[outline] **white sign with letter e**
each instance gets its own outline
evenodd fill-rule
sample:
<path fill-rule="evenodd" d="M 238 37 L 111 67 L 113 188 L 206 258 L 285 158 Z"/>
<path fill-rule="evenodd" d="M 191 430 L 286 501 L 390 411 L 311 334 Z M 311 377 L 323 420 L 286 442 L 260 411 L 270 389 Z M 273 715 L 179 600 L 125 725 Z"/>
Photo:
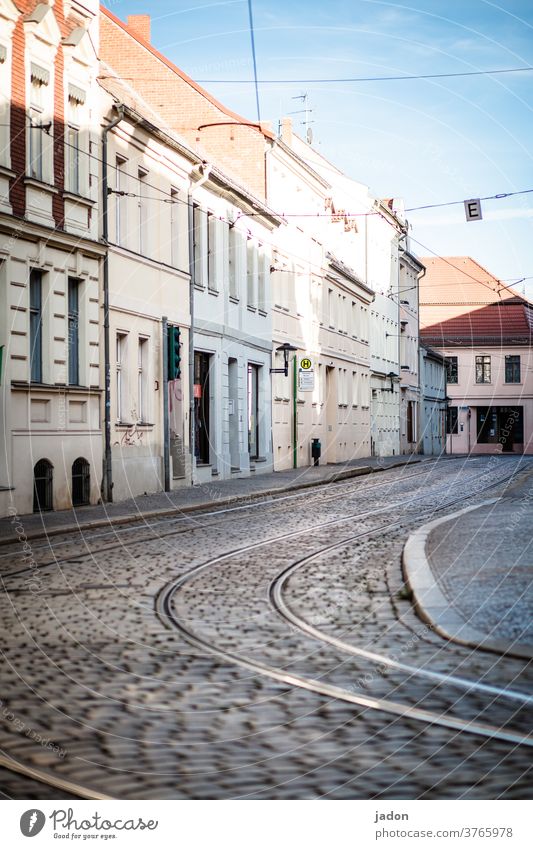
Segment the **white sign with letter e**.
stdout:
<path fill-rule="evenodd" d="M 465 212 L 467 221 L 473 221 L 482 220 L 482 215 L 481 204 L 480 199 L 472 199 L 464 201 Z"/>

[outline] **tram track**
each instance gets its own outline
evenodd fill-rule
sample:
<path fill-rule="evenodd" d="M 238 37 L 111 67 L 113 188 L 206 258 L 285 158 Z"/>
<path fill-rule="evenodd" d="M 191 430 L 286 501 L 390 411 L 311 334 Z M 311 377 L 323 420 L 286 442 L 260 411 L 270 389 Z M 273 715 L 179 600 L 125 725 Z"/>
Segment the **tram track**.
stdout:
<path fill-rule="evenodd" d="M 243 552 L 259 550 L 263 547 L 309 533 L 309 527 L 292 531 L 235 549 L 201 563 L 164 587 L 156 598 L 156 612 L 167 627 L 179 633 L 187 642 L 227 663 L 234 664 L 292 687 L 297 687 L 331 699 L 337 699 L 367 710 L 379 711 L 428 725 L 439 725 L 454 731 L 475 734 L 482 737 L 498 739 L 516 746 L 533 746 L 533 736 L 518 731 L 484 723 L 437 714 L 433 711 L 389 699 L 377 698 L 311 677 L 293 673 L 221 648 L 195 631 L 175 614 L 173 603 L 180 590 L 189 584 L 199 574 Z M 393 521 L 352 535 L 318 550 L 285 569 L 270 583 L 269 596 L 273 607 L 279 616 L 289 622 L 292 615 L 283 599 L 283 591 L 291 572 L 323 553 L 360 539 L 368 538 L 401 525 L 401 521 Z M 0 766 L 26 776 L 30 779 L 50 786 L 74 798 L 95 799 L 113 798 L 76 782 L 18 762 L 6 755 L 0 755 Z M 477 692 L 527 704 L 533 701 L 532 697 L 518 691 L 481 684 L 400 663 L 401 670 L 411 675 L 423 675 L 442 684 L 470 691 L 474 687 Z M 359 648 L 340 643 L 321 632 L 310 633 L 308 628 L 314 628 L 299 616 L 290 624 L 310 636 L 349 654 L 365 655 Z M 438 506 L 429 508 L 426 512 L 439 512 L 503 484 L 516 476 L 514 472 L 490 481 L 484 486 Z M 377 516 L 402 506 L 406 501 L 373 510 L 356 513 L 323 522 L 311 529 L 321 529 L 370 516 Z M 365 659 L 398 668 L 386 655 L 367 653 Z M 434 497 L 435 493 L 449 488 L 450 480 L 436 490 L 410 498 L 409 503 L 425 497 Z M 482 480 L 483 476 L 473 475 L 464 480 L 463 484 Z M 155 534 L 147 538 L 134 541 L 140 543 L 160 539 L 161 535 Z M 403 480 L 427 474 L 427 470 L 404 476 Z M 77 556 L 84 559 L 95 554 L 95 550 L 81 553 Z M 383 481 L 375 486 L 390 485 L 391 481 Z M 337 492 L 333 498 L 342 498 L 343 493 Z M 363 487 L 356 494 L 362 493 L 371 487 Z M 45 565 L 60 565 L 57 560 Z M 16 577 L 14 573 L 3 577 Z M 235 512 L 233 507 L 226 512 Z M 119 543 L 111 548 L 119 548 Z"/>
<path fill-rule="evenodd" d="M 305 675 L 296 674 L 281 668 L 224 648 L 199 634 L 185 621 L 176 614 L 174 604 L 176 598 L 197 576 L 237 555 L 261 549 L 270 544 L 302 535 L 307 530 L 297 530 L 280 535 L 276 538 L 252 543 L 204 562 L 168 584 L 159 594 L 156 605 L 158 614 L 163 623 L 175 630 L 190 644 L 221 659 L 290 686 L 299 687 L 329 698 L 342 700 L 366 709 L 376 710 L 432 725 L 439 725 L 449 729 L 500 740 L 522 746 L 533 747 L 533 735 L 504 727 L 434 712 L 430 710 L 385 698 L 373 698 L 363 692 L 358 692 Z M 516 690 L 484 684 L 455 676 L 450 676 L 393 660 L 385 655 L 369 652 L 323 634 L 300 617 L 291 615 L 282 599 L 282 587 L 294 569 L 322 554 L 407 524 L 408 520 L 399 519 L 352 535 L 315 551 L 283 570 L 269 586 L 269 596 L 272 606 L 282 618 L 308 636 L 348 653 L 406 672 L 411 676 L 425 677 L 442 685 L 529 705 L 533 700 L 530 695 Z M 474 491 L 419 512 L 417 516 L 434 514 L 478 496 L 483 492 L 496 487 L 515 477 L 513 473 L 491 481 Z M 317 525 L 315 529 L 360 518 L 366 514 L 354 514 L 350 516 Z M 374 515 L 385 512 L 381 509 L 367 514 Z"/>
<path fill-rule="evenodd" d="M 93 533 L 93 527 L 85 528 L 81 524 L 79 531 L 82 535 L 86 530 L 92 541 L 110 536 L 124 535 L 171 524 L 184 523 L 191 523 L 192 527 L 172 531 L 169 535 L 197 530 L 196 518 L 205 518 L 261 509 L 276 510 L 279 505 L 285 507 L 286 502 L 304 499 L 308 505 L 338 499 L 341 492 L 348 496 L 352 493 L 361 494 L 408 481 L 417 477 L 427 476 L 439 461 L 424 461 L 424 468 L 411 474 L 402 474 L 406 466 L 401 466 L 401 472 L 395 476 L 363 486 L 359 485 L 359 479 L 366 476 L 356 476 L 355 482 L 352 478 L 314 484 L 287 495 L 270 494 L 267 498 L 243 496 L 244 503 L 212 510 L 201 506 L 180 516 L 180 509 L 176 508 L 172 515 L 153 521 L 147 521 L 141 515 L 125 525 L 111 519 L 112 529 L 103 532 Z M 48 542 L 41 545 L 33 545 L 33 539 L 46 538 L 46 532 L 39 536 L 32 538 L 32 552 L 61 548 L 73 545 L 72 539 L 60 541 L 54 537 L 53 543 Z M 14 552 L 11 550 L 0 554 L 0 561 L 11 558 Z M 335 487 L 335 492 L 325 496 L 323 489 Z M 151 541 L 154 537 L 144 537 L 133 542 Z M 41 565 L 42 567 L 52 565 L 59 561 L 55 559 Z M 319 494 L 309 495 L 310 488 L 321 490 Z M 15 574 L 23 574 L 26 570 L 15 573 L 5 573 L 3 577 L 9 577 Z M 17 547 L 19 543 L 12 541 L 3 545 Z M 397 470 L 393 468 L 379 470 L 386 473 Z M 66 530 L 65 535 L 72 536 L 73 530 Z M 212 523 L 201 527 L 213 527 L 218 523 Z M 165 538 L 166 534 L 158 534 L 156 538 Z M 92 552 L 108 550 L 107 547 Z M 372 475 L 379 473 L 373 470 Z M 116 548 L 122 544 L 117 542 Z M 64 558 L 60 562 L 67 562 Z"/>
<path fill-rule="evenodd" d="M 192 513 L 183 517 L 170 517 L 157 523 L 158 525 L 182 522 L 191 522 L 191 527 L 177 528 L 164 533 L 155 533 L 127 542 L 136 545 L 166 539 L 181 534 L 198 532 L 199 527 L 194 518 L 205 518 L 211 516 L 229 515 L 238 512 L 260 508 L 275 511 L 280 505 L 284 510 L 286 505 L 279 502 L 296 499 L 305 499 L 307 511 L 315 504 L 323 504 L 343 496 L 347 498 L 353 495 L 364 495 L 382 488 L 406 482 L 417 477 L 426 476 L 433 466 L 415 473 L 377 482 L 373 485 L 359 487 L 350 481 L 349 488 L 336 489 L 345 482 L 335 482 L 336 493 L 320 494 L 313 498 L 301 492 L 287 496 L 225 508 L 214 511 L 200 511 L 196 514 Z M 39 570 L 51 567 L 79 563 L 82 559 L 126 547 L 122 540 L 96 548 L 79 552 L 74 556 L 70 555 L 41 562 L 35 564 Z M 140 532 L 141 528 L 128 527 L 124 528 L 116 528 L 103 534 L 91 535 L 91 542 L 104 536 L 111 535 L 117 536 L 134 531 Z M 34 567 L 27 567 L 16 571 L 0 573 L 0 579 L 4 581 L 31 573 Z M 202 523 L 202 531 L 225 524 L 226 520 L 223 520 L 206 524 Z M 59 542 L 54 541 L 53 549 L 80 544 L 71 541 Z M 51 546 L 48 544 L 37 547 L 32 546 L 32 556 L 39 550 L 49 550 Z M 0 554 L 0 559 L 13 556 L 13 552 Z M 452 484 L 451 480 L 444 485 L 444 489 Z M 477 475 L 473 475 L 466 481 L 475 479 Z M 146 526 L 151 529 L 153 525 Z"/>

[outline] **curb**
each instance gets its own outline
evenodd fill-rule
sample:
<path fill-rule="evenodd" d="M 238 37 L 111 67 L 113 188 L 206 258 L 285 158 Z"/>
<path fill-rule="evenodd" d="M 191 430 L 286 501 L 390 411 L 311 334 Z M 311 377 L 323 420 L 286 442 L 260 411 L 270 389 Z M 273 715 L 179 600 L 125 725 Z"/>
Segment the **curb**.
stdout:
<path fill-rule="evenodd" d="M 270 496 L 281 495 L 291 492 L 332 483 L 355 477 L 376 473 L 399 467 L 418 464 L 424 462 L 422 455 L 420 459 L 401 461 L 381 467 L 362 466 L 337 472 L 333 472 L 321 480 L 303 482 L 257 491 L 253 493 L 227 496 L 214 500 L 165 508 L 158 508 L 140 513 L 111 516 L 99 519 L 83 521 L 28 532 L 24 534 L 24 540 L 32 540 L 44 538 L 86 530 L 90 530 L 106 526 L 139 522 L 143 520 L 205 510 L 214 507 L 221 507 L 240 502 L 247 502 Z M 8 537 L 0 537 L 0 547 L 15 544 L 20 541 L 20 536 L 15 534 Z M 24 516 L 19 516 L 18 520 L 23 523 Z"/>
<path fill-rule="evenodd" d="M 450 603 L 442 591 L 432 571 L 426 552 L 426 544 L 431 531 L 440 525 L 450 522 L 467 513 L 495 503 L 501 499 L 492 498 L 427 523 L 410 535 L 404 547 L 402 558 L 403 570 L 405 581 L 413 596 L 414 606 L 420 618 L 431 626 L 432 630 L 446 639 L 464 646 L 528 660 L 533 659 L 533 648 L 524 644 L 502 639 L 491 639 L 470 625 Z"/>

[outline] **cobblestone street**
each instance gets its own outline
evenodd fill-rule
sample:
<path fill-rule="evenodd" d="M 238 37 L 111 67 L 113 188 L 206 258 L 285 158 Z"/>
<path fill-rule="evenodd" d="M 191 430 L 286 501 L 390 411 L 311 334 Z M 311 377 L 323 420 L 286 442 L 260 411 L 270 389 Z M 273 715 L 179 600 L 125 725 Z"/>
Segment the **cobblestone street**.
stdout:
<path fill-rule="evenodd" d="M 531 644 L 531 563 L 527 556 L 527 518 L 533 461 L 522 457 L 440 459 L 237 504 L 61 533 L 29 542 L 31 558 L 18 541 L 0 547 L 3 634 L 0 787 L 5 798 L 65 798 L 65 791 L 9 769 L 9 759 L 100 795 L 121 798 L 428 798 L 451 799 L 526 798 L 531 784 L 531 712 L 533 673 L 527 658 L 484 651 L 444 640 L 417 616 L 402 575 L 402 551 L 410 533 L 432 519 L 494 497 L 493 518 L 508 501 L 516 521 L 499 524 L 511 536 L 503 548 L 516 566 L 516 585 L 509 575 L 499 607 L 488 604 L 491 633 L 503 622 L 500 636 Z M 486 598 L 496 598 L 499 561 L 491 534 L 478 533 L 476 556 L 465 556 L 459 530 L 448 542 L 443 531 L 431 544 L 453 551 L 442 585 L 454 604 L 453 587 L 464 587 L 465 603 L 481 628 Z"/>

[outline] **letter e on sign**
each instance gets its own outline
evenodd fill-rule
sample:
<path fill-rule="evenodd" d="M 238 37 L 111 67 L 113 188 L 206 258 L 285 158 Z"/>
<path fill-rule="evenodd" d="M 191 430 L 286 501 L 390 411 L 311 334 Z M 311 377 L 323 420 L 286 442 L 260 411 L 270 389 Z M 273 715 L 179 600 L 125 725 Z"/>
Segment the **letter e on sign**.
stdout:
<path fill-rule="evenodd" d="M 465 212 L 467 221 L 473 221 L 482 220 L 482 213 L 480 199 L 471 199 L 464 201 Z"/>

